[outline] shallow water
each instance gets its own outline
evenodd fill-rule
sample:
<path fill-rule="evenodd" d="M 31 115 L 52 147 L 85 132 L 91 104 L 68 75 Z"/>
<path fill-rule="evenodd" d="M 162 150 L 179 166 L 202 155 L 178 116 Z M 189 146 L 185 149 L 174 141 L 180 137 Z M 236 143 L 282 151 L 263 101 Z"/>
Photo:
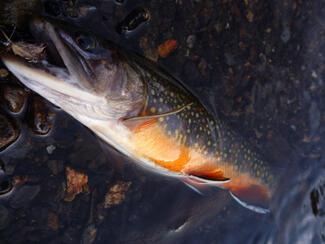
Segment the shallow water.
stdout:
<path fill-rule="evenodd" d="M 180 1 L 126 1 L 122 4 L 111 1 L 91 1 L 81 1 L 69 9 L 66 1 L 58 1 L 60 8 L 55 17 L 87 28 L 116 42 L 126 48 L 135 50 L 152 59 L 157 59 L 156 48 L 167 39 L 175 39 L 178 43 L 177 49 L 165 58 L 159 58 L 158 63 L 184 82 L 212 112 L 220 114 L 267 159 L 270 166 L 282 174 L 280 186 L 272 200 L 272 213 L 268 215 L 257 214 L 241 207 L 224 190 L 212 189 L 202 196 L 187 188 L 181 182 L 151 173 L 134 165 L 131 161 L 100 141 L 88 130 L 63 112 L 49 104 L 55 116 L 54 127 L 47 136 L 36 135 L 29 129 L 26 119 L 27 108 L 19 115 L 8 113 L 18 121 L 22 132 L 18 140 L 0 153 L 7 174 L 12 177 L 23 176 L 28 178 L 0 199 L 0 240 L 6 243 L 37 242 L 46 243 L 190 243 L 316 243 L 325 242 L 325 203 L 324 134 L 325 130 L 324 83 L 324 15 L 325 7 L 322 1 L 274 1 L 268 3 L 261 1 L 212 1 L 206 0 Z M 69 166 L 89 176 L 89 192 L 80 194 L 71 202 L 63 201 L 66 181 L 65 169 Z M 140 24 L 135 30 L 120 34 L 116 29 L 136 7 L 141 7 L 150 13 L 150 21 Z M 132 183 L 121 204 L 107 208 L 103 204 L 107 188 L 121 181 Z M 83 14 L 75 15 L 80 6 L 84 7 Z"/>

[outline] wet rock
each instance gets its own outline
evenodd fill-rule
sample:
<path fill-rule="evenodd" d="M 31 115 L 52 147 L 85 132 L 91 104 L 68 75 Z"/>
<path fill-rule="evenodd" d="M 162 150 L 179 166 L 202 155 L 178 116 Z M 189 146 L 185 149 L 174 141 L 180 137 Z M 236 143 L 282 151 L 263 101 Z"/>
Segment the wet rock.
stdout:
<path fill-rule="evenodd" d="M 142 25 L 150 20 L 150 14 L 146 9 L 139 7 L 130 12 L 124 19 L 122 22 L 117 25 L 116 30 L 119 34 L 126 34 L 138 28 Z"/>
<path fill-rule="evenodd" d="M 32 100 L 29 108 L 28 119 L 28 123 L 33 132 L 40 135 L 45 135 L 49 133 L 53 126 L 54 114 L 49 109 L 42 98 L 37 96 L 34 96 Z"/>
<path fill-rule="evenodd" d="M 2 230 L 6 228 L 9 224 L 10 220 L 9 219 L 10 215 L 8 210 L 5 206 L 1 205 L 0 206 L 0 230 Z"/>
<path fill-rule="evenodd" d="M 0 176 L 0 196 L 8 193 L 13 189 L 13 184 L 11 179 L 4 173 L 3 172 Z"/>
<path fill-rule="evenodd" d="M 16 141 L 19 135 L 20 131 L 15 123 L 8 118 L 7 116 L 0 114 L 0 151 L 3 150 Z"/>
<path fill-rule="evenodd" d="M 11 207 L 16 209 L 18 208 L 27 207 L 30 202 L 37 196 L 40 191 L 40 186 L 38 185 L 25 185 L 15 191 L 11 199 L 10 200 L 10 205 Z"/>
<path fill-rule="evenodd" d="M 109 208 L 113 206 L 121 204 L 124 200 L 125 199 L 125 195 L 131 185 L 131 182 L 122 182 L 120 181 L 108 188 L 108 190 L 105 196 L 104 208 Z"/>
<path fill-rule="evenodd" d="M 23 89 L 24 88 L 5 85 L 2 89 L 2 97 L 4 104 L 8 110 L 14 113 L 19 113 L 23 108 L 26 102 L 27 98 L 27 92 Z"/>

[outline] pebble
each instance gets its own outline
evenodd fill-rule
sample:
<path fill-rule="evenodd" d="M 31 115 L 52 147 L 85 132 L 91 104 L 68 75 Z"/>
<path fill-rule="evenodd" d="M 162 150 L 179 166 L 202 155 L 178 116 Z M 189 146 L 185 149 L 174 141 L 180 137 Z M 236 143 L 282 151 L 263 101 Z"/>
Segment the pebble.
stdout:
<path fill-rule="evenodd" d="M 49 109 L 41 97 L 35 96 L 33 98 L 29 108 L 28 119 L 28 123 L 33 132 L 40 135 L 45 135 L 49 133 L 53 126 L 53 119 L 54 115 Z"/>
<path fill-rule="evenodd" d="M 9 120 L 9 118 L 7 118 L 7 116 L 0 114 L 0 151 L 3 150 L 16 141 L 19 135 L 20 131 L 13 121 Z"/>
<path fill-rule="evenodd" d="M 13 188 L 12 182 L 7 175 L 2 173 L 0 176 L 0 196 L 6 194 L 10 192 Z"/>
<path fill-rule="evenodd" d="M 150 13 L 145 9 L 138 7 L 140 8 L 136 8 L 129 13 L 124 19 L 124 20 L 117 25 L 116 30 L 119 34 L 125 34 L 129 32 L 133 31 L 142 25 L 150 20 Z"/>
<path fill-rule="evenodd" d="M 186 44 L 187 42 L 187 47 L 191 49 L 194 47 L 196 40 L 196 36 L 194 35 L 190 35 L 187 37 Z"/>
<path fill-rule="evenodd" d="M 52 154 L 56 148 L 54 145 L 50 145 L 46 147 L 46 149 L 48 153 L 48 154 Z"/>
<path fill-rule="evenodd" d="M 19 113 L 23 108 L 26 102 L 27 98 L 27 92 L 23 89 L 24 88 L 5 85 L 2 89 L 2 98 L 4 102 L 4 104 L 8 110 L 14 113 Z"/>

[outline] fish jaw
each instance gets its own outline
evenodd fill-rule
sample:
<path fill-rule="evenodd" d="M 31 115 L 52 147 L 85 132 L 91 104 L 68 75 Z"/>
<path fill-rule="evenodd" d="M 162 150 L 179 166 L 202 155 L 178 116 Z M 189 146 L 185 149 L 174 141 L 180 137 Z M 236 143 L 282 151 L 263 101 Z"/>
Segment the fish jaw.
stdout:
<path fill-rule="evenodd" d="M 37 65 L 27 62 L 21 58 L 11 55 L 2 55 L 1 58 L 4 63 L 9 70 L 27 87 L 61 108 L 79 120 L 78 117 L 86 116 L 95 119 L 104 120 L 109 118 L 106 104 L 108 104 L 104 97 L 97 96 L 81 88 L 78 84 L 68 73 L 66 69 L 53 66 L 45 62 L 41 65 Z"/>

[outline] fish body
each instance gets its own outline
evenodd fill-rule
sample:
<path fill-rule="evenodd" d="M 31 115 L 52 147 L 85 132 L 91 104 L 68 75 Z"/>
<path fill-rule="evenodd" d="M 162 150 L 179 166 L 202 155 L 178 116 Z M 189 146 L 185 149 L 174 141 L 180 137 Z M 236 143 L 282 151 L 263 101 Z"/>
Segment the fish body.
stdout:
<path fill-rule="evenodd" d="M 39 64 L 32 64 L 12 55 L 3 55 L 2 60 L 11 72 L 17 76 L 25 85 L 64 110 L 85 125 L 106 142 L 141 165 L 156 172 L 181 179 L 194 190 L 201 192 L 204 186 L 217 186 L 228 190 L 235 200 L 245 207 L 260 213 L 270 212 L 267 205 L 274 191 L 276 180 L 266 162 L 239 136 L 222 120 L 212 115 L 193 94 L 172 76 L 163 71 L 150 61 L 135 54 L 122 50 L 115 45 L 88 34 L 77 34 L 43 20 L 37 19 L 31 24 L 33 32 L 47 37 L 57 54 L 63 60 L 64 68 L 52 65 L 45 61 Z"/>

